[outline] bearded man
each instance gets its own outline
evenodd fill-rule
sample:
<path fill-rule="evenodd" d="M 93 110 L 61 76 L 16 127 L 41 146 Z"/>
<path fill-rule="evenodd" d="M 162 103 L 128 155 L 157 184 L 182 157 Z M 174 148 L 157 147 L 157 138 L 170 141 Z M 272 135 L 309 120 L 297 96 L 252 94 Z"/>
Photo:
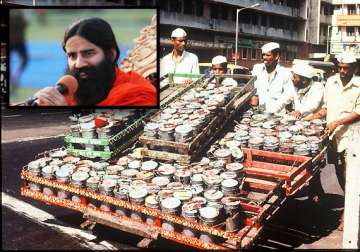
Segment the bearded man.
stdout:
<path fill-rule="evenodd" d="M 110 25 L 103 19 L 93 17 L 78 20 L 69 26 L 65 32 L 62 47 L 67 56 L 68 65 L 66 73 L 75 77 L 78 82 L 78 88 L 73 96 L 64 96 L 54 87 L 47 87 L 39 91 L 33 96 L 37 98 L 37 104 L 45 106 L 156 106 L 157 102 L 157 89 L 144 78 L 135 72 L 131 71 L 126 73 L 122 71 L 117 67 L 117 63 L 120 53 L 115 36 Z"/>

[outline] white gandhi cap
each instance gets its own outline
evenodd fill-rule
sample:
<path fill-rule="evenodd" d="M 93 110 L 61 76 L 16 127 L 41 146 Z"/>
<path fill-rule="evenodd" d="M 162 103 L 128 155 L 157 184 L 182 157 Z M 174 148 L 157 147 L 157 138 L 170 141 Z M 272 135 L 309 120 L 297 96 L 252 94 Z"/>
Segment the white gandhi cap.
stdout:
<path fill-rule="evenodd" d="M 220 64 L 225 63 L 227 63 L 227 61 L 226 57 L 219 55 L 217 56 L 215 56 L 212 60 L 212 65 Z"/>
<path fill-rule="evenodd" d="M 313 67 L 307 64 L 303 63 L 298 63 L 293 65 L 291 71 L 296 74 L 307 78 L 311 78 L 314 77 L 315 73 L 315 71 Z"/>
<path fill-rule="evenodd" d="M 262 49 L 262 53 L 267 53 L 275 49 L 281 48 L 280 47 L 280 45 L 279 44 L 274 42 L 269 42 L 271 43 L 268 43 L 262 46 L 261 51 Z"/>
<path fill-rule="evenodd" d="M 185 31 L 181 28 L 176 28 L 176 29 L 172 31 L 171 37 L 179 38 L 184 37 L 188 36 L 187 35 Z"/>
<path fill-rule="evenodd" d="M 343 63 L 348 64 L 357 62 L 356 61 L 356 59 L 353 53 L 349 52 L 344 52 L 342 53 L 337 55 L 336 58 L 337 59 L 339 63 Z"/>

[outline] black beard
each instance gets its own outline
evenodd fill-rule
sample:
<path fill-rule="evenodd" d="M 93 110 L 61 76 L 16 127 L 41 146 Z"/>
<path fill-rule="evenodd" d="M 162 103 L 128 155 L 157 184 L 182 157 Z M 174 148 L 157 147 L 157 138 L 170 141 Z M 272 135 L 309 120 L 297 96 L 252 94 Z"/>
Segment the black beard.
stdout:
<path fill-rule="evenodd" d="M 78 81 L 78 89 L 75 94 L 75 98 L 79 105 L 94 106 L 106 98 L 113 85 L 115 78 L 115 66 L 109 58 L 105 57 L 98 65 L 89 67 L 85 67 L 78 69 L 70 70 L 68 66 L 65 74 L 69 74 L 75 77 Z M 88 77 L 85 80 L 79 77 L 81 73 L 86 73 Z"/>

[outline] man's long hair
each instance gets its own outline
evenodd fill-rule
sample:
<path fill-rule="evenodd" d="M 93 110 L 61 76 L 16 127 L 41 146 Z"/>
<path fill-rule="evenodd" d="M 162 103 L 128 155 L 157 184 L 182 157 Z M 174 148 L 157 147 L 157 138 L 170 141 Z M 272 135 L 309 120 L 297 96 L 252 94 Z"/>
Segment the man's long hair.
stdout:
<path fill-rule="evenodd" d="M 104 20 L 100 18 L 94 17 L 90 18 L 84 18 L 74 22 L 69 26 L 65 32 L 63 41 L 62 45 L 65 52 L 66 52 L 65 47 L 67 40 L 72 37 L 77 35 L 87 40 L 92 43 L 101 48 L 106 52 L 111 51 L 111 49 L 116 49 L 116 55 L 114 63 L 114 66 L 117 65 L 117 62 L 120 55 L 120 51 L 117 44 L 115 36 L 111 27 L 109 23 Z"/>

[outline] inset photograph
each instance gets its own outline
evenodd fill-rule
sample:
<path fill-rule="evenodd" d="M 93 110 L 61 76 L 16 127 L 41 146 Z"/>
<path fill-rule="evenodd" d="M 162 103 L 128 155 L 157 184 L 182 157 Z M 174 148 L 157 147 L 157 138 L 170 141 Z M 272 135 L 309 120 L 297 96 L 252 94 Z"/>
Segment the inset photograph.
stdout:
<path fill-rule="evenodd" d="M 157 10 L 153 8 L 129 8 L 119 9 L 93 8 L 89 9 L 67 8 L 58 9 L 50 8 L 17 9 L 9 9 L 9 106 L 38 106 L 123 107 L 158 107 L 157 60 Z"/>

